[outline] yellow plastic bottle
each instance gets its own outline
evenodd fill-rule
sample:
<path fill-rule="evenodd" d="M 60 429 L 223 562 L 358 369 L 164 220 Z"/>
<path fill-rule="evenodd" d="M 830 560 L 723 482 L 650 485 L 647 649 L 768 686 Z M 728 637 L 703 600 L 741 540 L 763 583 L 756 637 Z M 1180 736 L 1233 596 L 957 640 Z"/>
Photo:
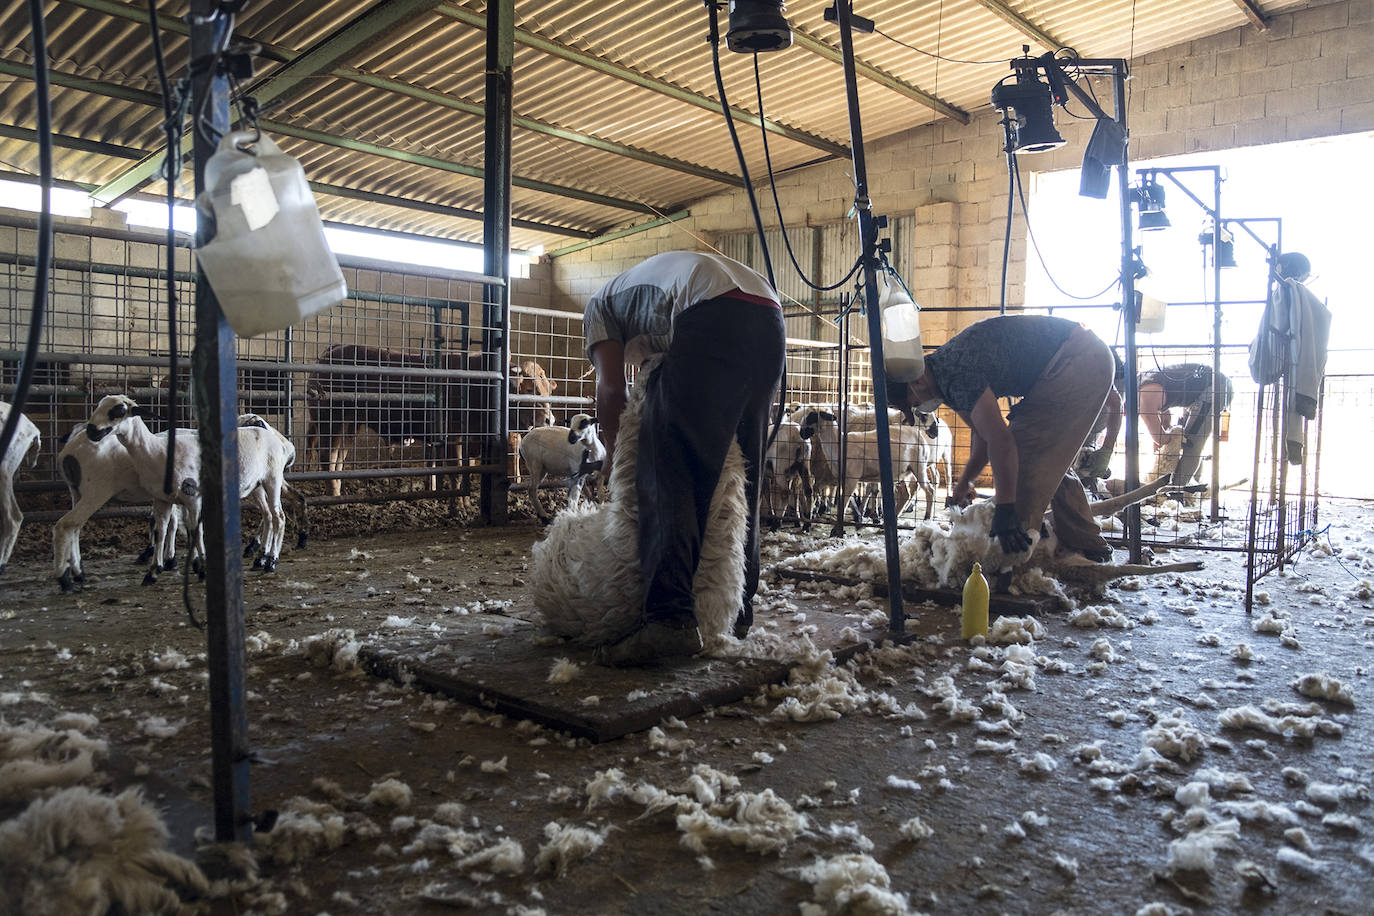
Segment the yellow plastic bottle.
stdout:
<path fill-rule="evenodd" d="M 962 635 L 965 640 L 977 635 L 986 635 L 988 631 L 990 594 L 988 584 L 982 573 L 980 563 L 975 562 L 963 589 L 962 600 Z"/>

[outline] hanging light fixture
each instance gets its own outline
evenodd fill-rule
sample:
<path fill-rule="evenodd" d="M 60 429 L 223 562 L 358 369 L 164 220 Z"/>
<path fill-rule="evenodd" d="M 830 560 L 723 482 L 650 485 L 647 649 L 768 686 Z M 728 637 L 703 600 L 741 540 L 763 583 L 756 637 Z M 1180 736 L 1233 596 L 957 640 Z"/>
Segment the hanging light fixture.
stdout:
<path fill-rule="evenodd" d="M 729 29 L 726 36 L 727 46 L 731 51 L 743 53 L 758 53 L 785 50 L 792 45 L 792 33 L 784 14 L 785 4 L 782 0 L 731 0 L 729 11 Z"/>
<path fill-rule="evenodd" d="M 1221 268 L 1233 268 L 1237 266 L 1234 254 L 1234 235 L 1223 226 L 1218 237 L 1214 230 L 1214 224 L 1212 220 L 1208 219 L 1198 237 L 1198 241 L 1205 249 L 1211 247 L 1216 241 L 1216 249 L 1213 255 L 1214 263 Z"/>
<path fill-rule="evenodd" d="M 1052 110 L 1053 100 L 1050 86 L 1039 78 L 1034 68 L 1017 69 L 1015 82 L 1000 82 L 993 87 L 991 98 L 993 107 L 1004 111 L 1015 110 L 1015 117 L 1011 118 L 1013 138 L 1012 151 L 1016 153 L 1032 153 L 1048 151 L 1065 145 L 1066 141 L 1058 132 L 1054 123 Z"/>
<path fill-rule="evenodd" d="M 1163 186 L 1157 183 L 1153 174 L 1145 174 L 1140 186 L 1135 189 L 1135 197 L 1140 210 L 1138 224 L 1140 231 L 1151 231 L 1169 228 L 1171 223 L 1165 211 L 1166 194 Z"/>

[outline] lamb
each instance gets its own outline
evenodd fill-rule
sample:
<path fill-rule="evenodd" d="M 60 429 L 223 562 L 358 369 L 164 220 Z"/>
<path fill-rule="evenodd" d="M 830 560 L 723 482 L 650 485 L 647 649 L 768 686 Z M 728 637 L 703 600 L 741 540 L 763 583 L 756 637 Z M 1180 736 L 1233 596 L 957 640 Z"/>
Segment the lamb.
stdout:
<path fill-rule="evenodd" d="M 16 543 L 23 517 L 13 492 L 14 477 L 21 465 L 26 463 L 31 467 L 36 464 L 40 446 L 40 433 L 35 424 L 26 416 L 20 413 L 12 440 L 6 453 L 0 457 L 0 574 L 3 572 Z M 0 401 L 0 428 L 6 423 L 12 408 L 10 404 Z"/>
<path fill-rule="evenodd" d="M 531 584 L 535 604 L 552 633 L 587 646 L 608 645 L 624 637 L 639 623 L 646 588 L 639 569 L 638 534 L 638 503 L 635 479 L 643 384 L 632 387 L 621 417 L 609 502 L 596 506 L 585 505 L 558 514 L 545 539 L 532 547 Z M 737 445 L 732 442 L 710 507 L 698 567 L 693 583 L 697 620 L 706 653 L 717 653 L 736 642 L 731 634 L 744 589 L 743 547 L 745 532 L 744 459 Z"/>
<path fill-rule="evenodd" d="M 952 434 L 948 425 L 936 415 L 917 413 L 918 444 L 918 462 L 915 469 L 915 483 L 926 495 L 925 520 L 932 517 L 935 492 L 941 484 L 941 465 L 943 469 L 944 486 L 948 487 L 952 481 L 951 473 Z M 899 508 L 899 515 L 906 510 L 906 505 Z"/>
<path fill-rule="evenodd" d="M 908 426 L 892 426 L 890 430 L 894 482 L 897 486 L 896 505 L 905 506 L 923 468 L 923 445 L 924 433 Z M 840 494 L 839 506 L 847 506 L 860 483 L 879 481 L 878 447 L 877 430 L 851 432 L 846 436 L 845 472 L 846 492 Z M 826 411 L 809 412 L 801 425 L 801 436 L 813 440 L 813 465 L 825 465 L 825 473 L 835 479 L 839 465 L 839 439 L 835 415 Z M 832 535 L 843 535 L 843 515 L 842 511 L 832 529 Z M 927 491 L 933 500 L 933 487 Z"/>
<path fill-rule="evenodd" d="M 291 503 L 298 533 L 296 549 L 304 549 L 308 539 L 308 505 L 306 497 L 283 479 L 280 498 Z M 267 430 L 276 435 L 284 451 L 285 468 L 292 467 L 296 458 L 296 449 L 290 439 L 268 424 L 259 414 L 245 412 L 238 417 L 238 427 L 254 427 Z M 244 557 L 250 556 L 266 543 L 268 535 L 268 499 L 262 488 L 258 487 L 250 495 L 261 514 L 260 528 L 245 548 Z M 266 558 L 265 552 L 259 552 L 253 566 L 260 569 Z"/>
<path fill-rule="evenodd" d="M 519 455 L 525 462 L 530 474 L 528 485 L 531 500 L 541 522 L 546 525 L 552 520 L 539 499 L 539 488 L 547 475 L 566 476 L 569 480 L 568 508 L 575 508 L 580 500 L 584 483 L 590 475 L 600 470 L 606 456 L 605 448 L 598 438 L 595 418 L 585 414 L 577 414 L 570 419 L 568 427 L 552 426 L 537 426 L 529 430 L 519 442 Z"/>
<path fill-rule="evenodd" d="M 797 500 L 797 513 L 803 530 L 809 530 L 813 507 L 812 448 L 810 440 L 803 438 L 799 424 L 784 420 L 778 426 L 776 435 L 766 454 L 763 471 L 765 482 L 763 494 L 767 502 L 767 511 L 771 519 L 771 528 L 776 532 L 791 503 L 795 489 Z"/>
<path fill-rule="evenodd" d="M 76 428 L 67 438 L 57 456 L 57 467 L 69 489 L 73 507 L 54 526 L 54 572 L 63 591 L 71 591 L 77 583 L 84 581 L 79 538 L 81 529 L 90 517 L 112 499 L 122 502 L 153 502 L 154 494 L 144 489 L 133 460 L 117 438 L 88 424 Z M 141 563 L 152 559 L 153 564 L 144 580 L 146 585 L 156 580 L 156 572 L 175 567 L 174 547 L 175 519 L 168 531 L 165 525 L 160 539 L 155 515 L 149 547 L 140 558 Z M 178 432 L 178 454 L 194 445 L 194 430 L 181 428 Z M 160 492 L 162 479 L 159 471 L 155 490 Z M 158 435 L 165 451 L 166 432 Z"/>

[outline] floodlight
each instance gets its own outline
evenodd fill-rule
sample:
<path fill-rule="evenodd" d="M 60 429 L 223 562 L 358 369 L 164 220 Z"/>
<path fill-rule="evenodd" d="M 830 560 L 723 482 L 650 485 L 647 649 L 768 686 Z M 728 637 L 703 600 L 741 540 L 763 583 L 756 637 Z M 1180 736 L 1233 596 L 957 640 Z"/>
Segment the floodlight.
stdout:
<path fill-rule="evenodd" d="M 1053 100 L 1050 85 L 1040 80 L 1034 69 L 1019 69 L 1016 74 L 1016 81 L 1012 83 L 1000 82 L 993 87 L 991 99 L 994 107 L 1001 110 L 1014 110 L 1016 115 L 1012 122 L 1012 151 L 1016 153 L 1032 153 L 1048 151 L 1065 145 L 1066 141 L 1055 128 L 1052 110 Z"/>
<path fill-rule="evenodd" d="M 1140 210 L 1138 226 L 1141 231 L 1149 231 L 1170 228 L 1171 223 L 1164 209 L 1166 198 L 1164 187 L 1155 181 L 1154 176 L 1146 174 L 1139 187 L 1135 189 L 1135 196 Z"/>
<path fill-rule="evenodd" d="M 743 53 L 755 53 L 785 50 L 792 45 L 792 34 L 784 13 L 785 3 L 781 0 L 731 0 L 729 11 L 729 28 L 726 38 L 728 48 L 732 51 Z"/>
<path fill-rule="evenodd" d="M 1199 243 L 1205 248 L 1210 248 L 1216 240 L 1215 264 L 1222 268 L 1232 268 L 1237 266 L 1234 254 L 1234 237 L 1232 233 L 1223 227 L 1220 231 L 1218 241 L 1214 232 L 1214 226 L 1209 218 L 1198 238 Z"/>

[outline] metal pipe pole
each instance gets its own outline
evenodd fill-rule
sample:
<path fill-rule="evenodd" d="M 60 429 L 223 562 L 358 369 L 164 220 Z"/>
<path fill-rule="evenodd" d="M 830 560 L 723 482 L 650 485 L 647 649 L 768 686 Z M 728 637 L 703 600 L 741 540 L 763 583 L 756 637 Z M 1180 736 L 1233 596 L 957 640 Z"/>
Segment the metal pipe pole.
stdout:
<path fill-rule="evenodd" d="M 851 148 L 856 188 L 855 207 L 858 216 L 862 249 L 865 297 L 867 308 L 876 418 L 884 535 L 887 565 L 891 631 L 897 635 L 904 630 L 904 616 L 889 424 L 888 419 L 876 272 L 878 248 L 878 226 L 869 199 L 851 24 L 851 3 L 846 0 L 835 1 L 841 43 L 851 139 Z"/>
<path fill-rule="evenodd" d="M 484 172 L 484 230 L 485 274 L 502 279 L 502 285 L 484 285 L 483 322 L 483 369 L 500 369 L 504 377 L 510 358 L 510 332 L 509 260 L 511 220 L 511 140 L 513 108 L 514 0 L 494 0 L 486 5 L 486 54 Z M 504 380 L 489 384 L 488 410 L 495 410 L 496 428 L 485 439 L 485 464 L 500 463 L 504 470 L 482 476 L 479 494 L 479 513 L 483 524 L 505 524 L 508 520 L 508 479 L 504 471 L 507 444 L 509 440 L 508 387 Z"/>
<path fill-rule="evenodd" d="M 1213 244 L 1212 248 L 1214 297 L 1213 309 L 1212 386 L 1211 413 L 1212 451 L 1210 518 L 1214 523 L 1219 520 L 1221 414 L 1222 406 L 1221 400 L 1225 387 L 1222 383 L 1221 366 L 1222 295 L 1221 290 L 1222 270 L 1220 257 L 1223 227 L 1221 209 L 1221 167 L 1214 167 L 1213 220 Z"/>
<path fill-rule="evenodd" d="M 195 341 L 192 364 L 201 461 L 202 518 L 206 548 L 206 613 L 215 834 L 219 842 L 251 842 L 251 807 L 245 683 L 243 587 L 241 556 L 235 338 L 202 271 L 197 271 L 195 294 Z M 192 0 L 190 7 L 190 55 L 192 63 L 192 112 L 204 114 L 193 123 L 195 187 L 197 194 L 205 190 L 205 166 L 216 147 L 207 133 L 223 134 L 229 127 L 229 87 L 227 77 L 217 66 L 220 51 L 228 44 L 231 18 L 219 10 L 217 0 Z M 203 220 L 197 230 L 197 244 L 203 243 L 211 227 Z"/>
<path fill-rule="evenodd" d="M 1138 368 L 1136 336 L 1138 316 L 1135 299 L 1131 196 L 1127 155 L 1123 154 L 1122 160 L 1117 166 L 1120 196 L 1119 202 L 1122 244 L 1121 263 L 1121 286 L 1126 355 L 1126 396 L 1125 411 L 1126 433 L 1126 491 L 1140 487 L 1139 466 Z M 1125 517 L 1128 551 L 1131 564 L 1141 562 L 1141 517 L 1139 504 L 1126 508 Z M 1114 109 L 1121 126 L 1126 129 L 1126 65 L 1124 61 L 1114 64 Z"/>

